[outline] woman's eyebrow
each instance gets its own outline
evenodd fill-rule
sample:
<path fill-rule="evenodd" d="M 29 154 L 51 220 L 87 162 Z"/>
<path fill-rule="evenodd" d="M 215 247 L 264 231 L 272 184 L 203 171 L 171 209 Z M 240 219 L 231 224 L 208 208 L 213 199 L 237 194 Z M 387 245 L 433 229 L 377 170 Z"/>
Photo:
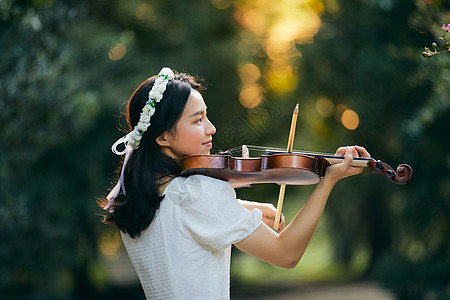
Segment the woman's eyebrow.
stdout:
<path fill-rule="evenodd" d="M 206 107 L 205 110 L 200 110 L 196 112 L 189 116 L 189 118 L 195 117 L 195 116 L 204 114 L 205 112 L 206 114 Z"/>

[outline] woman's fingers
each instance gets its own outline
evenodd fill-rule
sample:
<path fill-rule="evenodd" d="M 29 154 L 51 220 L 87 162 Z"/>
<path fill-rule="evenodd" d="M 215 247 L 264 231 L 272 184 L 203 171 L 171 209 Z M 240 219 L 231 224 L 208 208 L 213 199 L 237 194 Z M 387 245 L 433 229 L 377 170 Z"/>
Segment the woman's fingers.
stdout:
<path fill-rule="evenodd" d="M 344 156 L 346 151 L 346 148 L 348 147 L 340 147 L 336 150 L 335 155 L 338 156 Z"/>
<path fill-rule="evenodd" d="M 339 147 L 336 151 L 335 155 L 338 156 L 345 156 L 347 149 L 351 149 L 353 156 L 353 157 L 357 157 L 370 158 L 371 156 L 367 150 L 364 147 L 356 145 L 355 146 L 351 146 Z"/>
<path fill-rule="evenodd" d="M 252 210 L 256 208 L 260 210 L 261 211 L 263 215 L 262 220 L 266 225 L 273 228 L 274 226 L 277 210 L 272 203 L 262 203 L 251 201 L 239 200 L 242 206 L 243 205 L 247 210 Z M 279 233 L 285 226 L 285 218 L 283 214 L 281 214 L 281 217 L 279 223 Z"/>
<path fill-rule="evenodd" d="M 352 166 L 350 166 L 353 160 L 354 155 L 354 150 L 350 148 L 347 148 L 345 154 L 342 156 L 344 156 L 344 160 L 339 164 L 339 166 L 343 175 L 347 173 L 351 167 Z"/>
<path fill-rule="evenodd" d="M 281 218 L 279 225 L 279 229 L 278 232 L 280 232 L 284 229 L 285 225 L 285 218 L 283 214 L 282 213 Z"/>
<path fill-rule="evenodd" d="M 345 147 L 341 147 L 336 150 L 336 155 L 339 156 L 344 157 L 344 160 L 340 163 L 333 166 L 328 167 L 327 173 L 330 175 L 330 178 L 334 178 L 337 180 L 350 176 L 359 174 L 363 172 L 364 167 L 356 167 L 350 166 L 354 158 L 360 158 L 358 157 L 370 158 L 370 154 L 368 152 L 364 147 L 358 146 L 347 146 Z"/>
<path fill-rule="evenodd" d="M 346 154 L 347 150 L 350 150 L 354 156 L 358 157 L 358 153 L 354 146 L 347 146 L 343 147 L 339 147 L 336 151 L 335 155 L 344 157 Z"/>
<path fill-rule="evenodd" d="M 274 219 L 267 217 L 263 216 L 262 219 L 263 223 L 264 223 L 269 226 L 272 227 L 274 227 Z"/>
<path fill-rule="evenodd" d="M 371 156 L 365 148 L 360 146 L 355 145 L 355 148 L 361 156 L 362 157 L 366 158 L 370 158 Z"/>
<path fill-rule="evenodd" d="M 275 219 L 267 216 L 263 216 L 262 221 L 267 225 L 273 228 L 275 224 Z M 285 226 L 285 218 L 283 214 L 279 223 L 279 232 L 283 230 Z"/>

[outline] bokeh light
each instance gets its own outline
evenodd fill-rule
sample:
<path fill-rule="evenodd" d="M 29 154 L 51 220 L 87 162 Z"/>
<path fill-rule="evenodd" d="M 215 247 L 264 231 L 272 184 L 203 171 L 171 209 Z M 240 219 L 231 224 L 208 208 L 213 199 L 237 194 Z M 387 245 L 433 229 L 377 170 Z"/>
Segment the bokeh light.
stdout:
<path fill-rule="evenodd" d="M 358 127 L 359 123 L 359 118 L 358 114 L 355 111 L 348 109 L 343 112 L 341 119 L 342 124 L 345 128 L 350 130 L 354 130 Z"/>
<path fill-rule="evenodd" d="M 341 123 L 342 114 L 349 108 L 346 105 L 342 104 L 337 104 L 334 111 L 334 116 L 335 120 L 339 123 Z"/>
<path fill-rule="evenodd" d="M 257 35 L 263 35 L 266 29 L 266 17 L 263 12 L 263 11 L 257 8 L 250 9 L 248 8 L 242 7 L 236 11 L 235 16 L 239 23 L 245 27 L 248 30 Z"/>
<path fill-rule="evenodd" d="M 247 108 L 253 108 L 257 106 L 261 103 L 262 99 L 262 88 L 260 85 L 256 84 L 248 84 L 244 85 L 239 95 L 239 100 L 242 106 L 246 107 Z"/>
<path fill-rule="evenodd" d="M 290 64 L 286 63 L 287 64 L 272 64 L 268 72 L 267 77 L 268 85 L 273 91 L 281 94 L 287 92 L 294 90 L 296 88 L 298 77 L 297 73 L 295 72 Z"/>
<path fill-rule="evenodd" d="M 334 109 L 334 105 L 332 101 L 330 99 L 323 97 L 319 98 L 318 98 L 316 102 L 316 109 L 320 116 L 321 115 L 323 117 L 330 117 L 333 113 Z"/>
<path fill-rule="evenodd" d="M 227 9 L 232 4 L 232 0 L 213 0 L 211 1 L 214 7 L 218 9 Z"/>
<path fill-rule="evenodd" d="M 273 61 L 281 62 L 282 63 L 286 63 L 289 59 L 291 57 L 295 56 L 296 49 L 295 48 L 295 44 L 294 42 L 284 41 L 276 39 L 269 39 L 266 41 L 266 45 L 265 50 L 268 57 Z"/>
<path fill-rule="evenodd" d="M 138 5 L 135 10 L 135 17 L 142 21 L 155 21 L 156 19 L 153 8 L 147 3 L 143 3 L 139 5 Z"/>
<path fill-rule="evenodd" d="M 302 55 L 296 45 L 311 43 L 318 32 L 321 24 L 320 15 L 324 10 L 324 5 L 322 0 L 296 1 L 278 1 L 275 6 L 273 1 L 265 0 L 255 1 L 243 0 L 235 3 L 235 11 L 234 15 L 237 21 L 242 27 L 239 49 L 243 56 L 263 58 L 265 65 L 261 75 L 265 80 L 270 90 L 281 95 L 294 91 L 299 79 L 300 72 L 299 59 Z"/>
<path fill-rule="evenodd" d="M 108 234 L 103 234 L 100 238 L 98 242 L 98 248 L 99 252 L 107 258 L 110 259 L 117 259 L 117 257 L 120 253 L 120 248 L 122 244 L 121 238 L 118 232 L 112 232 Z"/>
<path fill-rule="evenodd" d="M 239 69 L 239 73 L 241 80 L 242 84 L 254 83 L 258 81 L 261 75 L 261 72 L 257 66 L 253 64 L 245 64 Z"/>
<path fill-rule="evenodd" d="M 122 43 L 117 43 L 112 47 L 110 49 L 108 55 L 110 60 L 119 60 L 123 58 L 125 56 L 126 52 L 126 45 Z"/>
<path fill-rule="evenodd" d="M 123 44 L 128 44 L 128 45 L 134 40 L 135 36 L 135 32 L 134 32 L 130 30 L 124 30 L 120 35 L 120 42 L 125 43 Z"/>

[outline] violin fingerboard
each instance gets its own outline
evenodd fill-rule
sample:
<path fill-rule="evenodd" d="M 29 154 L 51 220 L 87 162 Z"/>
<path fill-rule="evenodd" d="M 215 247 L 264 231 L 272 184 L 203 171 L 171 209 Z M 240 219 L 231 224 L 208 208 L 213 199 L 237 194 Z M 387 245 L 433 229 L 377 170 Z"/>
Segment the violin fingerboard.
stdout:
<path fill-rule="evenodd" d="M 367 164 L 369 160 L 356 158 L 352 160 L 351 166 L 356 167 L 367 167 Z M 340 163 L 344 160 L 344 158 L 330 157 L 322 157 L 325 159 L 332 165 Z"/>

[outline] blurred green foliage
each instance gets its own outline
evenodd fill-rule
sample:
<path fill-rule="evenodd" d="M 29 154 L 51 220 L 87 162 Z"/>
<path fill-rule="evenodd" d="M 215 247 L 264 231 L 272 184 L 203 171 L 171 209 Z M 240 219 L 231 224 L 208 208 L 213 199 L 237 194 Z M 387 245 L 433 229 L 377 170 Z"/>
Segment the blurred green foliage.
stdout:
<path fill-rule="evenodd" d="M 339 142 L 363 144 L 373 156 L 391 164 L 407 162 L 414 168 L 413 180 L 407 186 L 397 186 L 385 183 L 383 178 L 352 178 L 338 186 L 334 192 L 335 201 L 329 201 L 327 220 L 336 246 L 336 259 L 350 263 L 359 245 L 368 246 L 370 256 L 367 274 L 375 269 L 378 277 L 402 299 L 421 299 L 429 296 L 433 299 L 449 298 L 449 276 L 450 242 L 448 238 L 450 226 L 450 172 L 450 143 L 445 137 L 449 126 L 450 84 L 450 55 L 445 55 L 433 61 L 425 61 L 417 53 L 420 46 L 430 41 L 429 33 L 442 34 L 439 29 L 445 20 L 445 13 L 450 7 L 428 5 L 421 1 L 412 2 L 374 1 L 370 4 L 356 1 L 341 1 L 339 14 L 324 15 L 322 31 L 318 35 L 315 43 L 304 51 L 304 60 L 308 75 L 308 92 L 324 95 L 352 107 L 359 113 L 361 124 L 351 135 L 341 133 L 338 127 L 329 126 L 331 141 L 339 136 Z"/>
<path fill-rule="evenodd" d="M 414 170 L 413 181 L 407 186 L 396 186 L 379 177 L 360 176 L 343 181 L 334 190 L 325 214 L 336 261 L 349 266 L 362 247 L 369 253 L 367 267 L 361 275 L 377 280 L 396 293 L 399 299 L 444 299 L 449 297 L 450 249 L 449 231 L 450 227 L 450 142 L 446 139 L 449 126 L 450 57 L 445 54 L 426 59 L 421 56 L 422 48 L 438 39 L 442 23 L 448 23 L 449 6 L 444 1 L 324 0 L 320 29 L 314 39 L 295 43 L 288 60 L 295 88 L 273 89 L 274 62 L 264 52 L 260 36 L 243 27 L 239 17 L 247 7 L 238 1 L 123 1 L 62 1 L 42 0 L 26 1 L 0 0 L 0 7 L 0 159 L 0 259 L 0 299 L 73 299 L 105 296 L 104 283 L 96 271 L 99 264 L 98 240 L 106 229 L 97 215 L 96 198 L 105 195 L 114 177 L 114 168 L 119 159 L 109 152 L 109 145 L 117 139 L 124 122 L 117 119 L 124 103 L 138 84 L 166 65 L 176 70 L 197 74 L 207 79 L 208 89 L 205 96 L 210 116 L 218 129 L 216 149 L 223 149 L 231 142 L 225 133 L 237 121 L 249 129 L 243 136 L 257 144 L 282 147 L 286 143 L 291 110 L 300 97 L 301 108 L 295 148 L 331 152 L 342 144 L 362 144 L 373 156 L 393 165 L 403 162 L 410 163 Z M 261 70 L 260 84 L 264 90 L 264 104 L 254 109 L 242 109 L 238 100 L 242 77 L 240 70 L 243 63 L 252 63 Z M 351 132 L 333 117 L 341 103 L 359 115 L 359 126 Z M 277 195 L 273 187 L 237 191 L 250 199 L 267 199 L 267 194 Z M 326 98 L 334 105 L 335 113 L 325 118 L 317 113 L 318 98 Z M 315 11 L 320 11 L 322 1 L 309 1 Z M 288 200 L 299 198 L 291 194 Z"/>

